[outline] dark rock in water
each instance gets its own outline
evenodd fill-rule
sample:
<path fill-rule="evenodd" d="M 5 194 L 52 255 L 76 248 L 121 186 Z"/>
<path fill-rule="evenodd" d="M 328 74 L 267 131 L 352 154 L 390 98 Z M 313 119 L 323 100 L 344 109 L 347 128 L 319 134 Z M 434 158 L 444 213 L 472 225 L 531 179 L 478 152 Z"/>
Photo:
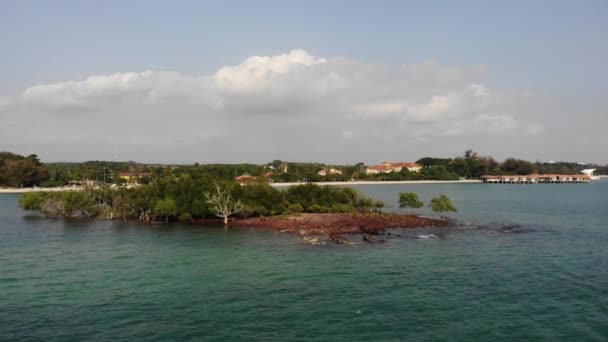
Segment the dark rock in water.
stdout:
<path fill-rule="evenodd" d="M 372 243 L 376 242 L 376 239 L 371 236 L 367 234 L 366 233 L 363 237 L 363 241 L 364 241 L 368 243 Z"/>
<path fill-rule="evenodd" d="M 384 240 L 378 240 L 375 238 L 367 234 L 363 236 L 363 241 L 364 241 L 368 243 L 383 243 L 386 241 Z"/>
<path fill-rule="evenodd" d="M 505 231 L 509 231 L 514 230 L 520 228 L 520 226 L 518 225 L 504 225 L 498 230 Z"/>
<path fill-rule="evenodd" d="M 535 230 L 530 228 L 526 228 L 516 224 L 507 224 L 499 227 L 498 230 L 500 233 L 507 234 L 517 234 L 534 232 Z"/>
<path fill-rule="evenodd" d="M 349 245 L 353 244 L 351 241 L 345 238 L 341 235 L 336 234 L 332 234 L 331 236 L 330 234 L 330 238 L 334 243 L 339 244 Z"/>

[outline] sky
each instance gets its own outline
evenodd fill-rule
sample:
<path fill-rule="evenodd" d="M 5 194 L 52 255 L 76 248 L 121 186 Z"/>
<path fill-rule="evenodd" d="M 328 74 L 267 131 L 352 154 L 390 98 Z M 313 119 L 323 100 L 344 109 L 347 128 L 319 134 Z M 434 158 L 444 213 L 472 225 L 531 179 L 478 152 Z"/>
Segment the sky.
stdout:
<path fill-rule="evenodd" d="M 0 150 L 37 155 L 44 161 L 129 160 L 166 163 L 267 162 L 275 159 L 335 163 L 414 161 L 424 156 L 455 157 L 470 149 L 501 160 L 512 156 L 529 160 L 608 163 L 608 85 L 608 2 L 604 1 L 255 1 L 60 1 L 0 0 Z"/>

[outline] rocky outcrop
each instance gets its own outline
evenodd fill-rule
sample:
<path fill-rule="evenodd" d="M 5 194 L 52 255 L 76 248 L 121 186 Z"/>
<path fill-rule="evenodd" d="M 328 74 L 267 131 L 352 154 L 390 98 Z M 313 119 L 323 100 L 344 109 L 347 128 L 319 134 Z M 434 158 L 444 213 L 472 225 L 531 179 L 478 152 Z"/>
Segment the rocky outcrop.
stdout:
<path fill-rule="evenodd" d="M 259 218 L 252 218 L 236 221 L 234 225 L 275 229 L 281 232 L 297 234 L 303 237 L 303 242 L 312 245 L 323 244 L 322 240 L 315 238 L 325 236 L 336 244 L 347 245 L 354 243 L 343 236 L 347 235 L 363 235 L 363 241 L 369 243 L 380 243 L 385 241 L 374 237 L 378 235 L 385 235 L 388 229 L 400 229 L 430 227 L 445 227 L 450 225 L 450 221 L 437 219 L 420 217 L 413 215 L 404 215 L 389 213 L 359 213 L 331 214 L 305 214 Z"/>

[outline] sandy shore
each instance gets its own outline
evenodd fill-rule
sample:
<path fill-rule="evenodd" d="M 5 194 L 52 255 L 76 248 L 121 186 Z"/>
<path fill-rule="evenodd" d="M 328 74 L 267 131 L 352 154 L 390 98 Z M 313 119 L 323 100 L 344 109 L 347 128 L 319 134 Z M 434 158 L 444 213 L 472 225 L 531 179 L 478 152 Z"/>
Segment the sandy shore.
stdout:
<path fill-rule="evenodd" d="M 451 181 L 429 180 L 420 180 L 418 181 L 357 181 L 335 182 L 316 182 L 312 184 L 321 185 L 367 185 L 406 184 L 458 184 L 479 183 L 483 182 L 479 180 L 465 180 Z M 270 185 L 274 187 L 286 187 L 298 185 L 307 184 L 308 183 L 295 182 L 290 183 L 271 183 Z"/>
<path fill-rule="evenodd" d="M 83 189 L 82 187 L 63 187 L 43 188 L 38 187 L 36 188 L 0 188 L 0 193 L 16 193 L 39 192 L 47 192 L 68 191 L 79 191 Z"/>

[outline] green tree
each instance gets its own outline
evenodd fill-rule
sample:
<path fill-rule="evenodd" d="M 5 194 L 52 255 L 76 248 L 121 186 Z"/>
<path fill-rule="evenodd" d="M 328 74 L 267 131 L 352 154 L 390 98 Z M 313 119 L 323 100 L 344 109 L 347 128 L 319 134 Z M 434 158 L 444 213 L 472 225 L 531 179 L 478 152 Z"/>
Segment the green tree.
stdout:
<path fill-rule="evenodd" d="M 536 173 L 536 166 L 533 164 L 527 161 L 517 159 L 509 158 L 504 161 L 501 166 L 501 171 L 506 174 L 525 175 Z"/>
<path fill-rule="evenodd" d="M 419 199 L 417 194 L 415 193 L 407 192 L 405 193 L 400 193 L 399 196 L 399 207 L 402 208 L 409 208 L 416 209 L 420 208 L 424 206 L 424 203 Z"/>
<path fill-rule="evenodd" d="M 23 209 L 28 210 L 40 210 L 46 198 L 46 193 L 42 192 L 29 192 L 22 195 L 19 200 L 19 204 Z"/>
<path fill-rule="evenodd" d="M 441 196 L 433 198 L 430 202 L 429 205 L 430 206 L 433 212 L 441 214 L 445 212 L 457 212 L 457 208 L 453 205 L 451 200 L 450 199 L 450 198 L 445 195 L 441 195 Z"/>
<path fill-rule="evenodd" d="M 49 175 L 48 171 L 44 165 L 40 163 L 36 155 L 32 155 L 25 157 L 7 152 L 0 152 L 0 185 L 7 185 L 13 187 L 28 187 L 41 184 L 40 183 L 49 179 Z"/>
<path fill-rule="evenodd" d="M 304 211 L 304 208 L 298 203 L 294 203 L 296 204 L 290 204 L 288 207 L 289 212 L 296 213 L 300 213 Z"/>
<path fill-rule="evenodd" d="M 95 198 L 91 192 L 87 191 L 68 191 L 64 192 L 57 193 L 63 202 L 64 216 L 69 217 L 86 217 L 95 215 L 97 212 L 97 208 Z"/>
<path fill-rule="evenodd" d="M 127 219 L 127 217 L 134 215 L 136 211 L 131 198 L 129 198 L 129 193 L 126 189 L 122 188 L 117 190 L 112 199 L 112 208 L 115 215 L 122 218 L 125 222 Z"/>
<path fill-rule="evenodd" d="M 177 212 L 177 207 L 175 201 L 171 198 L 164 198 L 162 199 L 157 201 L 154 207 L 154 213 L 157 215 L 163 216 L 165 218 L 165 222 L 168 223 L 169 216 L 175 216 Z"/>

